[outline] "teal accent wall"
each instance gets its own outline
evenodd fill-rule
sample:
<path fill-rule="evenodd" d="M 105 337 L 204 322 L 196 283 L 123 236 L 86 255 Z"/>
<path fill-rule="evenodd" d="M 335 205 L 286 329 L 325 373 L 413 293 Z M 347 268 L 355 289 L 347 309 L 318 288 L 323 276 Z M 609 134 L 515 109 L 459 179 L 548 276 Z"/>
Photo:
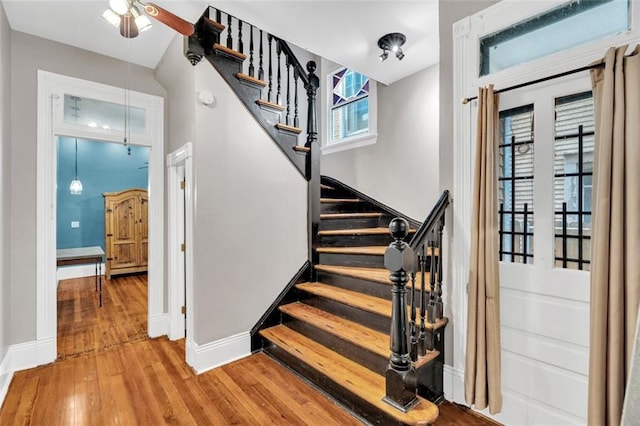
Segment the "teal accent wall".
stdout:
<path fill-rule="evenodd" d="M 84 188 L 81 195 L 72 195 L 69 190 L 69 186 L 74 177 L 75 138 L 59 137 L 57 143 L 57 249 L 92 246 L 100 246 L 104 249 L 104 205 L 103 192 L 113 192 L 133 188 L 148 188 L 148 159 L 149 147 L 130 146 L 131 150 L 129 156 L 127 148 L 120 143 L 110 143 L 78 139 L 78 176 Z M 79 228 L 71 228 L 71 221 L 79 221 Z"/>

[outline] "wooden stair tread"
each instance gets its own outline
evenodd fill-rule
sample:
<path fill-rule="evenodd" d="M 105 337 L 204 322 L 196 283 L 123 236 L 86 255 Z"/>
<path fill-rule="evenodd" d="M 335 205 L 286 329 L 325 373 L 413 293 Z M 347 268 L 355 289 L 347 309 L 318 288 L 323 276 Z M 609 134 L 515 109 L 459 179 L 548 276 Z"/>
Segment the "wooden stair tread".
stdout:
<path fill-rule="evenodd" d="M 376 228 L 370 228 L 348 229 L 326 230 L 318 231 L 318 235 L 322 236 L 337 235 L 389 235 L 391 242 L 392 240 L 389 229 L 385 227 L 378 227 Z M 415 229 L 410 229 L 408 233 L 415 233 Z"/>
<path fill-rule="evenodd" d="M 321 203 L 360 203 L 364 202 L 364 201 L 358 198 L 321 198 Z"/>
<path fill-rule="evenodd" d="M 403 413 L 381 400 L 385 395 L 385 381 L 384 377 L 375 373 L 363 366 L 346 358 L 318 343 L 282 325 L 259 331 L 261 335 L 275 344 L 291 355 L 299 359 L 353 394 L 358 396 L 401 423 L 426 425 L 435 421 L 438 416 L 438 407 L 423 398 L 418 397 L 419 403 L 407 413 Z"/>
<path fill-rule="evenodd" d="M 205 16 L 203 16 L 203 21 L 206 26 L 214 28 L 217 32 L 221 32 L 225 29 L 224 25 Z"/>
<path fill-rule="evenodd" d="M 326 213 L 320 215 L 320 219 L 348 219 L 369 218 L 378 218 L 384 216 L 384 213 L 374 212 L 365 213 Z"/>
<path fill-rule="evenodd" d="M 357 278 L 390 285 L 392 284 L 389 278 L 389 270 L 382 268 L 358 267 L 348 266 L 328 265 L 320 264 L 315 266 L 316 270 Z M 421 274 L 417 273 L 416 276 L 416 287 L 418 288 L 421 283 Z M 429 287 L 430 272 L 425 272 L 425 279 L 427 286 L 427 290 Z"/>
<path fill-rule="evenodd" d="M 380 256 L 384 254 L 388 246 L 360 246 L 358 247 L 321 247 L 317 248 L 317 252 L 321 253 L 338 254 L 344 254 L 367 255 L 373 255 Z"/>
<path fill-rule="evenodd" d="M 284 111 L 285 107 L 279 104 L 271 102 L 266 100 L 259 99 L 255 101 L 259 106 L 274 110 L 281 111 L 279 112 Z"/>
<path fill-rule="evenodd" d="M 307 153 L 311 151 L 311 148 L 303 146 L 297 145 L 296 144 L 293 148 L 296 152 L 305 153 Z"/>
<path fill-rule="evenodd" d="M 292 126 L 281 123 L 277 123 L 275 126 L 277 129 L 288 132 L 298 134 L 302 132 L 302 129 Z"/>
<path fill-rule="evenodd" d="M 320 184 L 320 188 L 323 189 L 333 190 L 336 189 L 328 185 L 324 184 Z"/>
<path fill-rule="evenodd" d="M 389 335 L 378 332 L 362 325 L 345 319 L 305 304 L 300 301 L 278 307 L 282 312 L 294 318 L 311 324 L 327 332 L 359 346 L 367 350 L 383 357 L 389 357 L 390 353 L 389 344 Z"/>
<path fill-rule="evenodd" d="M 317 282 L 311 283 L 303 283 L 295 285 L 297 288 L 306 292 L 356 308 L 385 317 L 391 318 L 391 301 L 360 293 L 338 287 Z M 430 330 L 439 328 L 449 323 L 446 317 L 438 320 L 435 324 L 425 323 L 425 328 Z"/>
<path fill-rule="evenodd" d="M 244 54 L 239 52 L 222 45 L 218 43 L 214 43 L 214 49 L 226 53 L 226 54 L 237 58 L 243 61 L 248 57 Z"/>
<path fill-rule="evenodd" d="M 236 73 L 235 76 L 237 78 L 245 81 L 256 86 L 266 87 L 267 86 L 267 82 L 263 81 L 249 75 L 241 73 Z"/>

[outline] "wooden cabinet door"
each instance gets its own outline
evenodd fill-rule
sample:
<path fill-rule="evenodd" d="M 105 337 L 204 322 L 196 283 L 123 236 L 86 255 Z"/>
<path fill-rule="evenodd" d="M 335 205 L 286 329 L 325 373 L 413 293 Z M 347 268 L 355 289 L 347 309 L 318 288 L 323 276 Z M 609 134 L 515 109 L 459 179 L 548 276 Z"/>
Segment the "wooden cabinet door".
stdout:
<path fill-rule="evenodd" d="M 140 209 L 138 221 L 139 243 L 139 256 L 140 266 L 148 266 L 148 197 L 145 193 L 144 195 L 140 195 L 140 199 L 139 206 Z"/>
<path fill-rule="evenodd" d="M 139 264 L 139 249 L 137 239 L 137 224 L 136 213 L 138 210 L 138 196 L 135 196 L 122 199 L 115 199 L 109 202 L 108 219 L 110 222 L 110 237 L 111 269 L 131 267 L 135 266 Z"/>

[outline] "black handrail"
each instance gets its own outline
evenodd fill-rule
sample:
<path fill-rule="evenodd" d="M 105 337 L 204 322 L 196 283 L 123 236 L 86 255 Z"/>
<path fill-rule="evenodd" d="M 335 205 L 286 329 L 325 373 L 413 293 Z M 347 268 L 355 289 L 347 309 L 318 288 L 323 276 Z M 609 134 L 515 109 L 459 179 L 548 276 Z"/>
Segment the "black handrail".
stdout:
<path fill-rule="evenodd" d="M 449 197 L 449 191 L 445 189 L 426 219 L 417 230 L 409 243 L 410 247 L 415 250 L 424 242 L 428 235 L 434 228 L 438 220 L 441 218 L 450 202 Z"/>
<path fill-rule="evenodd" d="M 279 43 L 282 50 L 289 59 L 290 63 L 297 70 L 305 88 L 309 83 L 309 78 L 307 73 L 304 68 L 300 63 L 290 47 L 285 41 L 275 36 L 272 37 Z"/>

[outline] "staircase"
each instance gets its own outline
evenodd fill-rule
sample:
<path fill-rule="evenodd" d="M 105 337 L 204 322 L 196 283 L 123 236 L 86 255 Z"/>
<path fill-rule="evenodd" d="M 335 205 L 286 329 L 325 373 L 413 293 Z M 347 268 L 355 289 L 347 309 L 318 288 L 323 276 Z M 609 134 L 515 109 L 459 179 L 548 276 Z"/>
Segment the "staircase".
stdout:
<path fill-rule="evenodd" d="M 185 55 L 195 67 L 204 57 L 217 70 L 308 183 L 309 189 L 309 258 L 252 330 L 252 351 L 264 351 L 298 373 L 365 421 L 375 424 L 431 424 L 438 416 L 437 404 L 442 400 L 442 367 L 444 360 L 444 329 L 448 320 L 442 316 L 442 266 L 439 254 L 448 196 L 446 192 L 422 225 L 332 178 L 320 177 L 320 155 L 317 139 L 316 94 L 319 84 L 314 61 L 308 63 L 305 71 L 286 42 L 243 21 L 210 7 L 195 25 L 196 32 L 185 40 Z M 307 118 L 302 125 L 299 116 L 306 114 Z"/>
<path fill-rule="evenodd" d="M 319 263 L 300 274 L 276 305 L 276 309 L 263 319 L 254 330 L 262 339 L 254 339 L 254 350 L 263 350 L 303 376 L 362 418 L 374 424 L 428 424 L 434 421 L 438 413 L 437 407 L 429 400 L 419 397 L 417 405 L 406 413 L 383 401 L 385 394 L 385 373 L 389 365 L 392 306 L 392 284 L 389 278 L 389 272 L 384 266 L 384 252 L 393 240 L 389 233 L 388 224 L 398 213 L 377 203 L 360 198 L 356 192 L 334 180 L 324 177 L 321 192 L 322 211 L 318 235 L 320 245 L 317 249 Z M 436 346 L 417 359 L 414 366 L 418 374 L 419 394 L 438 403 L 442 396 L 443 330 L 448 320 L 444 318 L 425 326 L 436 341 Z M 421 286 L 419 277 L 415 286 Z M 408 235 L 416 234 L 413 228 Z M 314 276 L 314 281 L 304 280 Z M 430 280 L 428 272 L 425 279 Z"/>

